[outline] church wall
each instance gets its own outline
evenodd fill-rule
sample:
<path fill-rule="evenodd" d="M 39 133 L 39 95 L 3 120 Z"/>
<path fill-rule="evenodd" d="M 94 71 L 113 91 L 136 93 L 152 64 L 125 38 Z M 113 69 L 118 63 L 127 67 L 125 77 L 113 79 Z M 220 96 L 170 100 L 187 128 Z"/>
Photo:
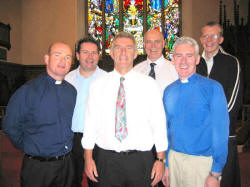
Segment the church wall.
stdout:
<path fill-rule="evenodd" d="M 204 1 L 197 0 L 194 0 L 190 1 L 182 1 L 182 35 L 185 36 L 190 36 L 197 40 L 198 43 L 200 44 L 199 38 L 201 33 L 201 27 L 205 24 L 210 21 L 214 21 L 219 22 L 219 1 L 217 0 L 202 0 Z M 202 48 L 200 48 L 200 51 L 202 51 Z"/>
<path fill-rule="evenodd" d="M 0 22 L 4 23 L 5 24 L 10 24 L 11 28 L 10 34 L 11 48 L 9 51 L 7 49 L 7 61 L 12 62 L 21 63 L 22 59 L 22 45 L 21 47 L 22 39 L 22 8 L 21 10 L 22 5 L 22 1 L 20 0 L 0 0 Z"/>
<path fill-rule="evenodd" d="M 74 43 L 76 39 L 77 35 L 77 23 L 76 19 L 77 7 L 77 0 L 42 0 L 22 0 L 22 16 L 23 20 L 22 29 L 22 45 L 23 51 L 22 60 L 23 64 L 28 65 L 38 65 L 43 64 L 43 56 L 47 51 L 49 45 L 54 42 L 59 41 L 63 41 L 70 44 L 71 47 L 74 51 Z"/>

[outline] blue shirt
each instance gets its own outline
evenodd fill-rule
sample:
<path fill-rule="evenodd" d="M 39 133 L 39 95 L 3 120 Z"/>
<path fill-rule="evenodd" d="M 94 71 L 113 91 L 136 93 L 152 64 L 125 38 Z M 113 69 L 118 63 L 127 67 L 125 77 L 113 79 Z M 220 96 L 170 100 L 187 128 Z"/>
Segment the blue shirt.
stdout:
<path fill-rule="evenodd" d="M 7 135 L 15 146 L 23 151 L 27 154 L 34 156 L 58 156 L 63 155 L 71 151 L 72 145 L 73 133 L 71 129 L 72 117 L 76 99 L 76 89 L 66 81 L 62 81 L 61 84 L 56 84 L 56 81 L 47 74 L 43 74 L 37 78 L 27 83 L 17 90 L 11 98 L 8 104 L 5 117 L 3 121 L 3 130 Z"/>
<path fill-rule="evenodd" d="M 196 74 L 194 74 L 184 84 L 180 79 L 176 81 L 168 87 L 165 90 L 163 99 L 165 111 L 167 119 L 167 128 L 169 144 L 167 155 L 168 156 L 169 149 L 191 155 L 206 156 L 212 156 L 213 162 L 211 171 L 216 172 L 221 172 L 227 159 L 228 138 L 229 130 L 229 117 L 227 109 L 227 101 L 222 87 L 219 83 L 215 81 Z M 169 165 L 167 161 L 166 166 Z"/>
<path fill-rule="evenodd" d="M 77 95 L 76 104 L 74 111 L 72 123 L 72 128 L 73 132 L 78 132 L 83 133 L 84 121 L 85 107 L 88 96 L 89 88 L 92 81 L 97 77 L 105 73 L 106 72 L 97 67 L 94 73 L 90 77 L 86 78 L 82 77 L 80 73 L 80 65 L 78 68 L 70 72 L 65 76 L 65 80 L 67 81 L 75 87 L 77 91 Z"/>

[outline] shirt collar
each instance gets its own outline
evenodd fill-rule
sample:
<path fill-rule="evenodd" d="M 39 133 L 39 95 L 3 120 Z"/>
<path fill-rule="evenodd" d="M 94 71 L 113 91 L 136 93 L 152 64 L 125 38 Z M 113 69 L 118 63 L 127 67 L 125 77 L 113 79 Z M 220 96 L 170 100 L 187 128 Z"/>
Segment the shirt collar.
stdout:
<path fill-rule="evenodd" d="M 165 59 L 163 55 L 155 61 L 151 61 L 148 57 L 147 60 L 148 64 L 150 67 L 150 63 L 155 63 L 156 65 L 156 66 L 161 64 L 162 62 L 163 64 Z"/>
<path fill-rule="evenodd" d="M 125 79 L 125 80 L 130 77 L 136 72 L 132 69 L 124 75 L 122 75 L 117 71 L 114 69 L 113 72 L 114 76 L 119 78 L 120 80 L 120 77 L 124 77 Z"/>
<path fill-rule="evenodd" d="M 47 73 L 46 72 L 47 76 L 49 82 L 57 85 L 61 85 L 63 81 L 63 80 L 60 81 L 56 80 L 53 78 Z"/>
<path fill-rule="evenodd" d="M 98 70 L 99 72 L 99 68 L 97 65 L 97 67 L 92 75 L 87 78 L 86 78 L 82 76 L 81 77 L 80 70 L 80 65 L 79 65 L 76 72 L 77 72 L 76 75 L 78 79 L 91 79 L 93 77 L 97 76 Z"/>
<path fill-rule="evenodd" d="M 194 74 L 189 77 L 189 78 L 184 80 L 180 79 L 180 82 L 183 83 L 187 83 L 192 82 L 196 79 L 197 75 L 195 72 Z"/>
<path fill-rule="evenodd" d="M 215 57 L 213 56 L 216 56 L 222 49 L 220 45 L 218 50 L 217 53 L 215 53 L 209 60 L 205 55 L 205 50 L 203 50 L 202 57 L 207 61 L 211 60 Z"/>

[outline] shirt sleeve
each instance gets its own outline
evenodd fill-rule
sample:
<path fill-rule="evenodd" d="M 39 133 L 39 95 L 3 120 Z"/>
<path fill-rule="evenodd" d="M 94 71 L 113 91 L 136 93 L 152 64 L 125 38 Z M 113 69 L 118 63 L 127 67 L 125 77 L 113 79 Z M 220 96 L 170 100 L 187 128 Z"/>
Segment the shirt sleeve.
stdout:
<path fill-rule="evenodd" d="M 167 150 L 168 145 L 166 124 L 166 119 L 163 106 L 162 97 L 159 89 L 157 85 L 155 83 L 153 88 L 152 86 L 151 92 L 153 95 L 151 96 L 152 100 L 151 109 L 151 118 L 150 118 L 152 129 L 154 141 L 157 153 L 158 152 L 162 152 Z"/>
<path fill-rule="evenodd" d="M 98 110 L 98 105 L 95 98 L 95 93 L 97 92 L 93 91 L 93 89 L 91 85 L 90 88 L 87 101 L 86 103 L 86 107 L 84 117 L 84 130 L 83 137 L 81 142 L 84 149 L 93 149 L 96 142 L 96 130 L 98 114 L 97 108 Z"/>
<path fill-rule="evenodd" d="M 11 97 L 6 110 L 6 114 L 4 118 L 2 127 L 4 131 L 11 141 L 16 148 L 23 150 L 24 147 L 23 142 L 23 133 L 24 135 L 22 124 L 23 124 L 22 121 L 24 120 L 23 116 L 25 112 L 26 108 L 25 107 L 25 87 L 21 87 L 20 89 L 16 91 L 12 97 Z"/>
<path fill-rule="evenodd" d="M 213 152 L 212 156 L 213 158 L 213 162 L 211 171 L 221 173 L 224 166 L 226 162 L 228 151 L 228 147 L 229 125 L 229 116 L 227 108 L 227 103 L 225 95 L 222 87 L 218 83 L 214 88 L 214 94 L 211 99 L 211 106 L 212 132 L 213 139 L 212 140 L 213 148 Z"/>
<path fill-rule="evenodd" d="M 165 106 L 167 97 L 166 90 L 167 89 L 165 89 L 163 97 L 163 102 L 165 111 L 166 121 L 166 129 L 168 126 L 167 115 L 166 104 Z M 170 148 L 170 142 L 168 142 L 168 149 L 166 151 L 166 160 L 165 167 L 168 167 L 168 156 Z M 166 135 L 167 133 L 167 137 L 169 141 L 169 135 L 168 131 L 169 133 L 168 129 Z"/>

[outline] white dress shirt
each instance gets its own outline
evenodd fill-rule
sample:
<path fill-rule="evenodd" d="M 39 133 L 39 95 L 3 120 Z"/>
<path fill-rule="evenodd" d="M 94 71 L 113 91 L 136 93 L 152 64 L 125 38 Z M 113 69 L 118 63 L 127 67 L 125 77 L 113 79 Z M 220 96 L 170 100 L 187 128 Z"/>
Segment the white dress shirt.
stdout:
<path fill-rule="evenodd" d="M 166 87 L 173 82 L 178 79 L 178 75 L 173 64 L 171 64 L 171 62 L 167 60 L 162 56 L 159 59 L 153 62 L 152 61 L 148 59 L 140 63 L 134 67 L 134 70 L 142 73 L 146 75 L 148 75 L 151 69 L 150 64 L 150 63 L 154 63 L 156 64 L 154 68 L 155 72 L 156 80 L 162 92 L 162 96 Z"/>
<path fill-rule="evenodd" d="M 212 69 L 213 65 L 214 61 L 213 63 L 213 57 L 209 59 L 207 57 L 206 59 L 205 52 L 203 52 L 202 55 L 203 59 L 204 58 L 207 65 L 207 71 L 209 76 Z"/>
<path fill-rule="evenodd" d="M 85 116 L 84 136 L 82 139 L 82 144 L 85 149 L 93 149 L 95 144 L 106 150 L 113 150 L 118 152 L 123 151 L 130 150 L 149 151 L 155 143 L 157 152 L 161 152 L 166 150 L 168 145 L 166 129 L 166 120 L 160 91 L 154 80 L 147 76 L 132 70 L 122 77 L 126 78 L 123 82 L 125 91 L 126 105 L 126 112 L 128 135 L 121 143 L 115 136 L 115 117 L 116 103 L 121 75 L 116 70 L 97 78 L 91 85 L 88 98 Z"/>

